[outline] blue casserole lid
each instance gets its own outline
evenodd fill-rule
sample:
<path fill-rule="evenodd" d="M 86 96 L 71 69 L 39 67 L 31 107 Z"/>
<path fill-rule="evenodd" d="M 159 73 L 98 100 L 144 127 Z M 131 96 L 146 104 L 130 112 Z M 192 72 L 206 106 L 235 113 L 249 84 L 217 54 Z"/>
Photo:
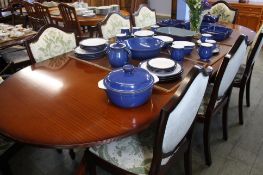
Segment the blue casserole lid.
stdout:
<path fill-rule="evenodd" d="M 116 92 L 125 93 L 136 93 L 141 92 L 147 90 L 151 87 L 152 87 L 154 83 L 154 79 L 152 75 L 147 71 L 141 68 L 135 67 L 131 65 L 124 65 L 122 68 L 116 69 L 110 72 L 106 78 L 104 80 L 104 84 L 108 90 L 111 90 Z"/>

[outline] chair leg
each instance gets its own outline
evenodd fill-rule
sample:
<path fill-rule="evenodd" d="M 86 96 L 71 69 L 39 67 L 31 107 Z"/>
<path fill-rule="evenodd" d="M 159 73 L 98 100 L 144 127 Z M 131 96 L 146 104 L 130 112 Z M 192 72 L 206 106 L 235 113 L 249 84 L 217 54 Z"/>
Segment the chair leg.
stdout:
<path fill-rule="evenodd" d="M 238 104 L 239 112 L 239 124 L 242 125 L 243 125 L 244 121 L 243 120 L 243 98 L 244 94 L 245 86 L 242 85 L 240 88 L 239 95 L 239 106 Z"/>
<path fill-rule="evenodd" d="M 97 165 L 93 162 L 96 160 L 93 160 L 91 155 L 89 154 L 92 154 L 87 151 L 89 150 L 85 151 L 87 152 L 86 156 L 87 160 L 87 163 L 89 167 L 88 168 L 89 175 L 97 175 L 96 166 Z"/>
<path fill-rule="evenodd" d="M 80 164 L 76 170 L 77 171 L 73 174 L 78 175 L 86 175 L 88 171 L 87 164 L 87 160 L 88 162 L 87 157 L 87 149 L 84 153 L 84 154 L 80 163 Z"/>
<path fill-rule="evenodd" d="M 57 152 L 61 154 L 62 153 L 62 149 L 56 149 Z"/>
<path fill-rule="evenodd" d="M 184 154 L 184 163 L 185 175 L 192 175 L 192 148 L 190 144 L 189 147 L 185 153 Z"/>
<path fill-rule="evenodd" d="M 226 141 L 228 138 L 228 110 L 230 98 L 230 96 L 227 101 L 227 102 L 223 108 L 222 120 L 223 134 L 223 139 Z"/>
<path fill-rule="evenodd" d="M 75 150 L 71 149 L 69 150 L 69 154 L 72 160 L 76 160 L 75 159 L 76 156 L 74 151 Z"/>
<path fill-rule="evenodd" d="M 205 121 L 204 126 L 203 135 L 203 139 L 204 149 L 205 159 L 206 165 L 210 166 L 212 163 L 211 155 L 210 144 L 210 121 Z"/>
<path fill-rule="evenodd" d="M 251 73 L 246 85 L 246 101 L 247 107 L 250 107 L 250 89 L 251 79 L 252 73 Z"/>

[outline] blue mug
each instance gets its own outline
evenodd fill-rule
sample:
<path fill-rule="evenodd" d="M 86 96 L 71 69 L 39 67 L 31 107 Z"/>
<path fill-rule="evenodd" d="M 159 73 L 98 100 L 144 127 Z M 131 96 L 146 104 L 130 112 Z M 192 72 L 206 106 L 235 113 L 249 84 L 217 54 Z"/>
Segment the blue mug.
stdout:
<path fill-rule="evenodd" d="M 126 34 L 128 36 L 130 36 L 131 32 L 130 34 L 130 28 L 128 27 L 122 27 L 121 29 L 121 33 Z"/>
<path fill-rule="evenodd" d="M 212 39 L 212 35 L 210 34 L 205 33 L 201 35 L 201 42 L 206 42 L 206 40 L 211 40 Z"/>
<path fill-rule="evenodd" d="M 184 46 L 182 45 L 178 45 L 180 44 L 176 45 L 175 44 L 171 46 L 171 58 L 176 61 L 181 62 L 184 60 Z"/>
<path fill-rule="evenodd" d="M 111 44 L 107 52 L 108 57 L 110 65 L 115 68 L 121 67 L 127 64 L 128 64 L 129 57 L 131 53 L 130 50 L 127 49 L 125 44 L 123 43 L 114 43 L 112 44 Z"/>
<path fill-rule="evenodd" d="M 212 57 L 213 45 L 209 43 L 201 43 L 201 45 L 198 52 L 201 60 L 206 61 L 210 61 L 208 60 Z"/>
<path fill-rule="evenodd" d="M 213 45 L 212 48 L 212 50 L 216 49 L 217 45 L 216 47 L 216 41 L 214 40 L 206 40 L 206 43 L 209 43 Z"/>
<path fill-rule="evenodd" d="M 118 43 L 120 43 L 125 42 L 123 41 L 127 39 L 127 35 L 124 33 L 119 33 L 121 34 L 116 34 L 116 42 Z"/>
<path fill-rule="evenodd" d="M 139 27 L 132 27 L 132 34 L 134 34 L 136 32 L 141 30 L 141 28 Z"/>
<path fill-rule="evenodd" d="M 156 32 L 157 30 L 160 26 L 156 25 L 152 25 L 154 26 L 151 26 L 151 31 Z"/>

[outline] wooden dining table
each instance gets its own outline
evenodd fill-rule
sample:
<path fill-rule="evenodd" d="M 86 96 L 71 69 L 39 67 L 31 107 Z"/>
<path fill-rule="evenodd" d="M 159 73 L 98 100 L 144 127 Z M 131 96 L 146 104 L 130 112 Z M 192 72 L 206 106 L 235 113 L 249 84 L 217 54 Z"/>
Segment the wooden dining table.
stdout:
<path fill-rule="evenodd" d="M 96 26 L 97 24 L 105 19 L 106 15 L 102 15 L 96 14 L 95 16 L 91 17 L 87 17 L 79 16 L 77 17 L 79 22 L 81 26 Z M 57 22 L 63 22 L 62 16 L 60 15 L 58 7 L 51 7 L 53 8 L 49 8 L 49 9 L 51 16 L 52 19 Z M 124 16 L 130 16 L 130 13 L 128 11 L 124 10 L 120 10 L 120 14 L 122 14 Z"/>
<path fill-rule="evenodd" d="M 104 78 L 112 69 L 109 64 L 106 56 L 93 60 L 80 60 L 71 52 L 27 67 L 19 71 L 3 82 L 0 86 L 0 133 L 16 141 L 31 145 L 52 148 L 65 148 L 88 147 L 106 143 L 124 137 L 137 133 L 146 128 L 158 118 L 161 109 L 173 95 L 183 79 L 193 66 L 197 64 L 203 66 L 212 66 L 215 72 L 219 67 L 225 54 L 231 49 L 231 45 L 223 44 L 219 44 L 220 48 L 220 53 L 212 57 L 209 62 L 200 61 L 196 48 L 181 64 L 184 70 L 182 78 L 174 82 L 155 84 L 151 98 L 144 105 L 130 109 L 119 108 L 110 102 L 104 90 L 98 88 L 98 81 Z M 256 34 L 248 29 L 234 25 L 234 31 L 228 42 L 233 45 L 238 36 L 237 33 L 249 34 L 248 38 L 251 42 Z M 162 51 L 161 56 L 171 57 L 166 51 Z M 139 61 L 131 60 L 131 64 L 138 65 Z"/>

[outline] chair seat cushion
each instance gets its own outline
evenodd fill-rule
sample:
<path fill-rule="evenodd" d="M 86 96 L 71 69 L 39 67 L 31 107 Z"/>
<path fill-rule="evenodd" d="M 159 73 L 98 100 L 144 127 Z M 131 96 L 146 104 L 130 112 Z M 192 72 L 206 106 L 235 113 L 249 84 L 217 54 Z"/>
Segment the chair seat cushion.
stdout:
<path fill-rule="evenodd" d="M 245 71 L 246 65 L 244 64 L 242 64 L 239 69 L 234 79 L 234 82 L 241 81 L 242 78 Z"/>
<path fill-rule="evenodd" d="M 143 175 L 148 174 L 150 169 L 153 155 L 153 144 L 154 140 L 155 126 L 153 126 L 139 134 L 123 138 L 117 141 L 114 141 L 110 143 L 90 148 L 89 150 L 96 155 L 102 159 L 120 168 L 133 173 Z"/>
<path fill-rule="evenodd" d="M 11 141 L 6 139 L 6 138 L 0 136 L 0 155 L 1 155 L 13 145 L 14 145 L 14 142 Z"/>
<path fill-rule="evenodd" d="M 29 61 L 29 58 L 27 52 L 24 48 L 16 47 L 10 47 L 12 48 L 5 49 L 3 56 L 3 60 L 4 58 L 5 62 L 10 63 L 10 62 L 16 64 L 21 63 L 27 61 Z M 22 49 L 24 50 L 21 50 Z"/>

